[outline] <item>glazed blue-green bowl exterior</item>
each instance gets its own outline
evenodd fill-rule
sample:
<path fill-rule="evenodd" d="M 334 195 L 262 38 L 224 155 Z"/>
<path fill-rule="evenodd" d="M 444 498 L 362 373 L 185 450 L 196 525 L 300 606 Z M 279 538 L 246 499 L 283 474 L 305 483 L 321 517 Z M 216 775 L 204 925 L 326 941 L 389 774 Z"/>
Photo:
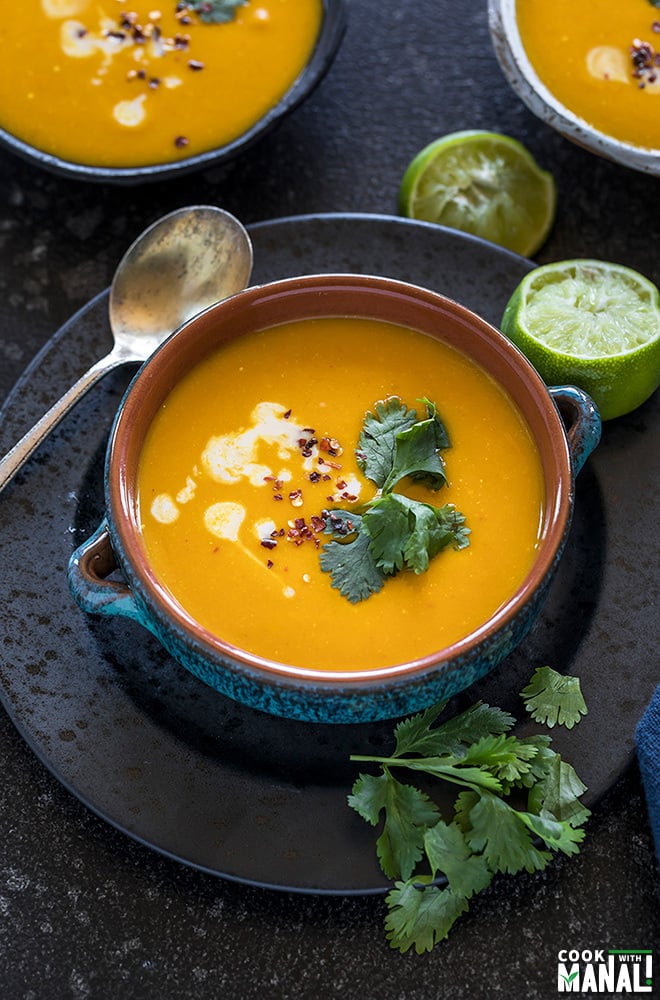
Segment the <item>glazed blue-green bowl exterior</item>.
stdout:
<path fill-rule="evenodd" d="M 115 420 L 107 452 L 105 471 L 106 518 L 96 533 L 71 556 L 68 579 L 74 598 L 83 609 L 94 614 L 128 617 L 146 627 L 185 668 L 223 695 L 266 712 L 305 721 L 344 724 L 399 717 L 461 692 L 496 666 L 518 645 L 537 619 L 564 548 L 572 517 L 575 476 L 600 438 L 600 417 L 590 398 L 574 387 L 547 388 L 523 355 L 498 331 L 461 305 L 433 292 L 390 279 L 355 275 L 320 275 L 285 280 L 247 290 L 206 310 L 183 326 L 142 367 L 130 385 Z M 526 420 L 541 455 L 545 481 L 543 524 L 534 564 L 523 583 L 486 623 L 462 640 L 421 659 L 367 670 L 314 671 L 268 660 L 234 646 L 203 628 L 180 606 L 151 569 L 141 536 L 136 481 L 142 445 L 152 419 L 174 384 L 201 359 L 225 341 L 245 333 L 295 319 L 349 315 L 377 319 L 412 327 L 456 346 L 488 371 L 507 390 Z M 124 580 L 115 579 L 118 567 Z"/>
<path fill-rule="evenodd" d="M 28 161 L 53 173 L 75 179 L 91 182 L 128 185 L 165 180 L 194 171 L 210 168 L 234 159 L 277 125 L 311 95 L 331 67 L 345 34 L 347 19 L 346 0 L 323 0 L 323 17 L 317 41 L 306 65 L 283 97 L 245 132 L 226 144 L 191 156 L 183 157 L 174 161 L 131 167 L 96 166 L 64 159 L 36 147 L 20 139 L 7 130 L 0 128 L 0 145 Z"/>

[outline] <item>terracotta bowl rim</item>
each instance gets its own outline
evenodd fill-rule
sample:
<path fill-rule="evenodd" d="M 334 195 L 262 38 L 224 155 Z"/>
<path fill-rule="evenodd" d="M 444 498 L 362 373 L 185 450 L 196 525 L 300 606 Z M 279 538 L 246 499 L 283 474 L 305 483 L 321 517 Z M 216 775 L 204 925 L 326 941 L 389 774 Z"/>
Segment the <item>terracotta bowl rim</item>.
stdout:
<path fill-rule="evenodd" d="M 282 279 L 251 287 L 211 307 L 183 325 L 138 371 L 128 388 L 115 419 L 106 454 L 106 512 L 112 545 L 132 591 L 137 594 L 161 627 L 183 636 L 186 646 L 209 661 L 220 663 L 262 681 L 297 687 L 375 689 L 384 683 L 417 681 L 441 668 L 449 672 L 498 638 L 546 584 L 561 553 L 572 518 L 573 476 L 570 450 L 562 419 L 542 379 L 520 351 L 496 328 L 456 300 L 408 282 L 373 275 L 351 274 L 322 274 Z M 379 668 L 331 672 L 291 666 L 240 649 L 203 628 L 174 600 L 148 564 L 140 541 L 135 493 L 127 461 L 131 443 L 138 453 L 144 434 L 135 442 L 142 416 L 145 431 L 151 422 L 145 403 L 151 396 L 162 400 L 169 390 L 161 387 L 165 361 L 179 352 L 182 339 L 189 340 L 208 323 L 238 312 L 269 297 L 331 293 L 348 288 L 362 295 L 397 296 L 458 318 L 484 340 L 493 341 L 497 351 L 508 359 L 509 367 L 516 371 L 522 388 L 539 409 L 542 424 L 548 427 L 547 447 L 553 452 L 544 462 L 544 469 L 554 463 L 557 482 L 546 485 L 545 530 L 531 568 L 522 584 L 488 621 L 461 640 L 421 658 Z M 186 366 L 186 371 L 201 358 L 196 357 Z M 305 318 L 304 311 L 290 318 Z"/>

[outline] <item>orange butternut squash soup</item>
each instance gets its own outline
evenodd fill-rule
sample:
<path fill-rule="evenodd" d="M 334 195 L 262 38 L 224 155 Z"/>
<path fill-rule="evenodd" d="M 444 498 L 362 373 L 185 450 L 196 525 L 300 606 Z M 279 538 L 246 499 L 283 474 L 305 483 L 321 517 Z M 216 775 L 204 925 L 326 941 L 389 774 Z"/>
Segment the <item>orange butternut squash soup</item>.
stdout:
<path fill-rule="evenodd" d="M 517 21 L 523 46 L 538 75 L 557 99 L 575 114 L 605 134 L 640 147 L 660 149 L 660 11 L 647 0 L 592 0 L 576 3 L 572 0 L 517 0 Z"/>
<path fill-rule="evenodd" d="M 221 146 L 241 136 L 280 100 L 305 66 L 318 36 L 323 15 L 322 0 L 215 0 L 206 4 L 198 0 L 165 0 L 156 4 L 148 0 L 27 0 L 12 5 L 0 22 L 0 45 L 3 55 L 0 71 L 0 125 L 19 139 L 69 162 L 106 167 L 135 167 L 173 161 Z M 229 21 L 217 21 L 224 11 Z"/>
<path fill-rule="evenodd" d="M 395 325 L 361 318 L 322 318 L 277 326 L 228 341 L 185 376 L 161 406 L 145 439 L 138 475 L 139 518 L 149 562 L 179 604 L 205 628 L 243 649 L 272 660 L 320 671 L 367 669 L 409 661 L 441 649 L 485 622 L 521 584 L 535 556 L 542 513 L 544 484 L 540 458 L 525 421 L 502 388 L 462 353 L 427 335 Z M 419 515 L 407 563 L 362 591 L 359 523 L 378 510 L 372 531 L 383 549 L 392 544 L 390 514 L 402 504 Z M 449 543 L 429 559 L 426 572 L 414 561 L 432 534 L 438 510 L 447 517 Z M 400 422 L 413 429 L 397 460 L 398 472 L 384 482 L 392 463 L 388 429 Z M 416 438 L 432 433 L 431 455 Z M 406 540 L 413 520 L 404 517 Z M 417 479 L 404 473 L 414 466 Z"/>

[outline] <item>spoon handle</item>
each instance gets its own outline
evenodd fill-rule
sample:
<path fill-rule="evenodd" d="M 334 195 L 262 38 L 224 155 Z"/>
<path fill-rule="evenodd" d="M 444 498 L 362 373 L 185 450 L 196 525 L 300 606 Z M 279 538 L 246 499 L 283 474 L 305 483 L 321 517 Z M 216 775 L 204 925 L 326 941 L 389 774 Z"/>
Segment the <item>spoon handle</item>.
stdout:
<path fill-rule="evenodd" d="M 79 400 L 106 372 L 127 360 L 112 352 L 97 362 L 85 373 L 75 383 L 11 449 L 0 461 L 0 493 L 49 433 Z"/>

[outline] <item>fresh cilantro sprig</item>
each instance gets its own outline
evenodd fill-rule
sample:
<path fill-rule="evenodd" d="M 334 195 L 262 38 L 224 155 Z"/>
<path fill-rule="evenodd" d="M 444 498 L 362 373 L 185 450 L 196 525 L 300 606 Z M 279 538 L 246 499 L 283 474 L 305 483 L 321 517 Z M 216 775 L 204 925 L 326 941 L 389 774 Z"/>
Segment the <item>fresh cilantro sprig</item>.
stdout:
<path fill-rule="evenodd" d="M 334 539 L 324 546 L 320 559 L 321 569 L 331 575 L 333 587 L 354 604 L 381 590 L 386 578 L 404 569 L 420 574 L 428 569 L 430 560 L 449 545 L 459 550 L 469 544 L 469 530 L 465 525 L 465 518 L 451 503 L 440 507 L 412 499 L 393 490 L 402 480 L 409 478 L 436 492 L 447 483 L 444 460 L 440 452 L 450 446 L 449 437 L 433 403 L 424 397 L 426 417 L 421 419 L 396 396 L 375 404 L 374 411 L 366 414 L 356 453 L 359 467 L 378 489 L 378 494 L 357 512 L 347 512 L 340 509 L 330 513 L 325 529 Z"/>
<path fill-rule="evenodd" d="M 198 14 L 202 22 L 209 23 L 228 23 L 235 18 L 237 8 L 245 5 L 249 0 L 181 0 L 177 5 L 177 10 L 188 10 Z"/>
<path fill-rule="evenodd" d="M 519 737 L 510 732 L 516 720 L 508 713 L 480 702 L 459 715 L 437 724 L 446 706 L 446 701 L 400 722 L 394 730 L 395 746 L 390 757 L 353 755 L 350 760 L 380 765 L 381 774 L 360 774 L 347 801 L 372 826 L 383 825 L 375 846 L 382 870 L 395 884 L 387 896 L 386 935 L 392 947 L 404 952 L 412 948 L 421 955 L 447 936 L 457 918 L 468 909 L 470 899 L 489 885 L 496 874 L 543 870 L 557 851 L 570 856 L 578 852 L 589 811 L 579 800 L 586 788 L 570 764 L 551 749 L 551 737 L 541 734 Z M 453 818 L 448 823 L 428 794 L 394 776 L 401 768 L 462 787 L 455 800 Z M 576 715 L 574 686 L 534 685 L 535 709 L 542 718 L 553 718 L 553 713 L 578 722 L 581 710 Z M 549 694 L 549 703 L 543 706 L 544 695 Z"/>

